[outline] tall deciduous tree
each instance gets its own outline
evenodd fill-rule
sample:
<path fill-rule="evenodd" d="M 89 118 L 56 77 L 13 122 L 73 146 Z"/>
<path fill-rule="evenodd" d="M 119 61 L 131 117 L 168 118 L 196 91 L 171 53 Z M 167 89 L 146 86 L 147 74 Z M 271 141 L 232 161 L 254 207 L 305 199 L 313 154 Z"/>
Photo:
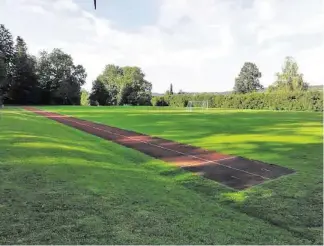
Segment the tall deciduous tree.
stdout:
<path fill-rule="evenodd" d="M 145 75 L 139 67 L 133 67 L 127 66 L 122 68 L 123 72 L 122 85 L 120 92 L 122 99 L 119 104 L 143 105 L 149 105 L 151 100 L 151 93 L 152 87 L 151 83 L 145 80 Z"/>
<path fill-rule="evenodd" d="M 98 78 L 101 81 L 105 84 L 113 84 L 117 86 L 121 86 L 119 85 L 123 84 L 123 70 L 121 67 L 111 64 L 107 64 L 109 65 L 106 65 L 104 70 L 103 70 L 102 74 L 99 75 Z"/>
<path fill-rule="evenodd" d="M 109 93 L 105 85 L 101 80 L 97 79 L 94 82 L 93 80 L 92 89 L 89 97 L 90 101 L 90 105 L 106 105 L 107 99 L 109 97 Z"/>
<path fill-rule="evenodd" d="M 253 92 L 264 88 L 263 87 L 259 82 L 259 78 L 261 78 L 261 73 L 258 68 L 254 63 L 249 62 L 245 62 L 238 76 L 235 80 L 234 92 L 239 93 L 246 93 Z"/>
<path fill-rule="evenodd" d="M 42 98 L 45 103 L 56 104 L 80 104 L 81 86 L 84 85 L 85 81 L 87 75 L 83 66 L 79 65 L 74 65 L 72 57 L 59 49 L 54 49 L 50 54 L 44 51 L 40 53 L 40 57 L 38 61 L 37 68 L 37 73 L 40 85 L 43 92 L 43 98 Z"/>
<path fill-rule="evenodd" d="M 107 105 L 117 105 L 118 95 L 121 89 L 123 82 L 123 71 L 121 67 L 110 64 L 108 64 L 103 71 L 97 78 L 93 83 L 92 90 L 90 96 L 92 104 Z"/>
<path fill-rule="evenodd" d="M 98 75 L 97 81 L 94 82 L 93 87 L 91 94 L 92 101 L 97 101 L 101 105 L 122 105 L 126 104 L 137 105 L 149 105 L 151 100 L 151 92 L 152 86 L 149 82 L 144 79 L 145 76 L 141 69 L 137 67 L 129 67 L 131 66 L 122 67 L 116 66 L 111 64 L 106 66 L 102 74 Z M 106 97 L 106 100 L 105 100 L 101 97 Z"/>
<path fill-rule="evenodd" d="M 269 88 L 270 91 L 280 90 L 283 91 L 299 91 L 306 90 L 308 89 L 308 85 L 305 81 L 304 83 L 303 74 L 299 73 L 299 68 L 296 61 L 291 57 L 286 57 L 282 68 L 282 72 L 276 74 L 277 78 L 273 85 L 272 84 Z"/>

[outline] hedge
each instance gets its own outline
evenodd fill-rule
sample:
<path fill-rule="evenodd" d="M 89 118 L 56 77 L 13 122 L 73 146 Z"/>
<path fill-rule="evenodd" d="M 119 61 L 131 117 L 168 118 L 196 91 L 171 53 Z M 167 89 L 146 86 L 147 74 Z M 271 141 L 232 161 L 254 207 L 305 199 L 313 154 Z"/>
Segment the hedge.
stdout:
<path fill-rule="evenodd" d="M 225 95 L 204 93 L 195 95 L 187 94 L 180 94 L 165 96 L 159 96 L 153 97 L 151 102 L 153 106 L 163 106 L 182 107 L 186 107 L 189 101 L 193 101 L 208 100 L 208 104 L 210 108 L 220 108 L 243 109 L 255 109 L 278 110 L 308 111 L 323 111 L 323 91 L 307 91 L 305 92 L 272 92 L 241 94 L 231 94 Z"/>

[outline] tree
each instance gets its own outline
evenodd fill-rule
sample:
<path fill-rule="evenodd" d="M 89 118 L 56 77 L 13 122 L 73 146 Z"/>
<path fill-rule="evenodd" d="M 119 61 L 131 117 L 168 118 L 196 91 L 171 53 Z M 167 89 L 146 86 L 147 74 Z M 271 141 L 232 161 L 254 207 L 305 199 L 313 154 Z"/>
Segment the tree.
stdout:
<path fill-rule="evenodd" d="M 137 105 L 150 105 L 151 97 L 151 92 L 152 86 L 149 82 L 144 79 L 145 75 L 140 68 L 127 66 L 125 67 L 121 67 L 109 64 L 105 68 L 103 72 L 99 75 L 97 79 L 98 81 L 93 84 L 96 88 L 93 88 L 92 98 L 97 100 L 100 105 L 122 105 L 126 104 Z M 102 96 L 106 96 L 106 100 L 103 101 Z"/>
<path fill-rule="evenodd" d="M 59 49 L 55 49 L 50 53 L 43 51 L 37 59 L 29 54 L 25 41 L 18 35 L 15 46 L 10 32 L 4 25 L 0 25 L 0 101 L 5 100 L 10 103 L 28 104 L 32 103 L 53 104 L 80 104 L 81 91 L 81 86 L 85 83 L 86 75 L 85 69 L 80 65 L 75 65 L 71 56 L 65 53 Z"/>
<path fill-rule="evenodd" d="M 131 96 L 132 90 L 131 84 L 128 84 L 126 83 L 122 85 L 121 86 L 118 93 L 117 98 L 117 104 L 120 105 L 130 104 L 134 101 Z"/>
<path fill-rule="evenodd" d="M 167 96 L 175 94 L 173 92 L 173 86 L 171 82 L 169 90 L 168 89 L 165 93 L 166 97 Z"/>
<path fill-rule="evenodd" d="M 4 58 L 1 52 L 0 53 L 0 105 L 4 104 L 3 103 L 4 97 L 3 99 L 4 95 L 3 96 L 4 92 L 2 92 L 2 86 L 3 87 L 4 87 L 3 89 L 6 89 L 5 85 L 6 81 L 6 68 Z"/>
<path fill-rule="evenodd" d="M 40 99 L 42 104 L 48 104 L 52 101 L 51 97 L 51 93 L 56 89 L 53 85 L 54 76 L 54 72 L 51 64 L 49 52 L 48 54 L 46 51 L 41 51 L 38 58 L 36 72 L 39 83 L 39 84 L 41 91 L 41 99 Z"/>
<path fill-rule="evenodd" d="M 137 95 L 137 105 L 147 105 L 147 106 L 151 105 L 152 92 L 152 84 L 144 79 L 143 80 L 138 86 Z"/>
<path fill-rule="evenodd" d="M 8 29 L 6 29 L 4 25 L 0 24 L 0 101 L 4 100 L 10 87 L 11 81 L 11 76 L 10 76 L 12 61 L 14 51 L 13 44 L 13 39 L 11 34 Z"/>
<path fill-rule="evenodd" d="M 27 46 L 24 40 L 19 36 L 18 36 L 16 40 L 12 62 L 12 73 L 11 84 L 9 89 L 7 95 L 9 102 L 17 104 L 24 104 L 37 103 L 39 102 L 38 93 L 38 83 L 36 73 L 36 58 L 29 55 L 27 51 Z"/>
<path fill-rule="evenodd" d="M 99 75 L 98 78 L 101 81 L 105 84 L 114 84 L 118 86 L 121 86 L 119 85 L 123 84 L 123 70 L 121 67 L 111 64 L 107 64 L 109 65 L 106 65 L 104 70 L 103 70 L 102 74 Z"/>
<path fill-rule="evenodd" d="M 276 74 L 277 78 L 275 82 L 269 87 L 269 91 L 303 91 L 308 89 L 308 85 L 303 79 L 303 74 L 299 73 L 299 68 L 296 61 L 291 57 L 286 57 L 282 68 L 282 72 Z"/>
<path fill-rule="evenodd" d="M 151 93 L 152 87 L 151 83 L 144 79 L 145 75 L 139 67 L 133 67 L 127 66 L 122 68 L 123 72 L 122 83 L 123 85 L 120 91 L 120 98 L 121 96 L 120 104 L 143 105 L 150 105 L 151 101 L 152 94 Z"/>
<path fill-rule="evenodd" d="M 94 82 L 93 80 L 92 89 L 89 97 L 90 103 L 90 105 L 106 105 L 107 99 L 109 97 L 109 93 L 105 85 L 101 80 L 97 79 Z"/>
<path fill-rule="evenodd" d="M 13 57 L 14 51 L 14 44 L 12 36 L 9 30 L 5 28 L 6 27 L 2 24 L 0 24 L 0 50 L 4 59 L 5 64 L 8 65 L 9 65 Z"/>
<path fill-rule="evenodd" d="M 261 74 L 259 71 L 258 67 L 253 63 L 249 62 L 245 62 L 238 76 L 235 80 L 234 92 L 239 93 L 248 93 L 263 89 L 263 86 L 259 83 L 259 78 L 261 78 Z"/>
<path fill-rule="evenodd" d="M 88 91 L 87 91 L 83 89 L 81 91 L 81 96 L 80 105 L 84 106 L 88 106 L 89 104 L 89 95 Z"/>
<path fill-rule="evenodd" d="M 40 57 L 37 64 L 37 74 L 40 86 L 42 90 L 42 99 L 43 103 L 48 104 L 80 104 L 81 90 L 81 86 L 85 84 L 85 82 L 87 75 L 83 66 L 79 65 L 74 65 L 72 57 L 59 49 L 54 49 L 50 54 L 44 51 L 40 53 Z"/>

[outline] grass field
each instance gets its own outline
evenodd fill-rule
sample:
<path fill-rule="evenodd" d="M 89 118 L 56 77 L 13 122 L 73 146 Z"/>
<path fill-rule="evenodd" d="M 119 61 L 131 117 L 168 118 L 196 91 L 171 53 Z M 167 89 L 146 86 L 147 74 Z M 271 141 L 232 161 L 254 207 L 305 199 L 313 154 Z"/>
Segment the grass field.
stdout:
<path fill-rule="evenodd" d="M 1 177 L 0 196 L 0 244 L 7 244 L 213 244 L 322 244 L 323 196 L 322 192 L 323 170 L 322 113 L 292 112 L 212 110 L 205 113 L 137 107 L 43 107 L 48 110 L 162 137 L 219 151 L 224 153 L 237 155 L 277 164 L 294 169 L 298 173 L 240 192 L 235 192 L 208 180 L 197 177 L 142 154 L 24 111 L 12 108 L 4 109 L 0 121 L 0 173 Z"/>

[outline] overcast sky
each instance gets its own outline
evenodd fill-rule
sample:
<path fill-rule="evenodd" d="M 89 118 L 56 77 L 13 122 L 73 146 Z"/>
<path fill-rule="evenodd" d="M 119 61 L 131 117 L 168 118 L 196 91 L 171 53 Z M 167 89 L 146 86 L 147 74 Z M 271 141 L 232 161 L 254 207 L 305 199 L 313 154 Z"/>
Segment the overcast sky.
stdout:
<path fill-rule="evenodd" d="M 153 86 L 153 92 L 165 92 L 173 82 L 175 92 L 179 90 L 200 92 L 209 91 L 224 91 L 233 89 L 234 80 L 245 61 L 255 62 L 262 73 L 261 83 L 266 86 L 272 83 L 275 78 L 274 74 L 280 70 L 285 56 L 293 56 L 297 61 L 301 70 L 309 84 L 324 84 L 324 0 L 97 0 L 97 10 L 94 10 L 93 0 L 0 0 L 0 23 L 6 26 L 14 36 L 21 35 L 27 43 L 30 52 L 36 55 L 41 49 L 50 50 L 57 47 L 72 55 L 76 63 L 82 64 L 86 69 L 88 76 L 86 88 L 90 90 L 92 81 L 103 69 L 106 64 L 140 66 Z"/>

